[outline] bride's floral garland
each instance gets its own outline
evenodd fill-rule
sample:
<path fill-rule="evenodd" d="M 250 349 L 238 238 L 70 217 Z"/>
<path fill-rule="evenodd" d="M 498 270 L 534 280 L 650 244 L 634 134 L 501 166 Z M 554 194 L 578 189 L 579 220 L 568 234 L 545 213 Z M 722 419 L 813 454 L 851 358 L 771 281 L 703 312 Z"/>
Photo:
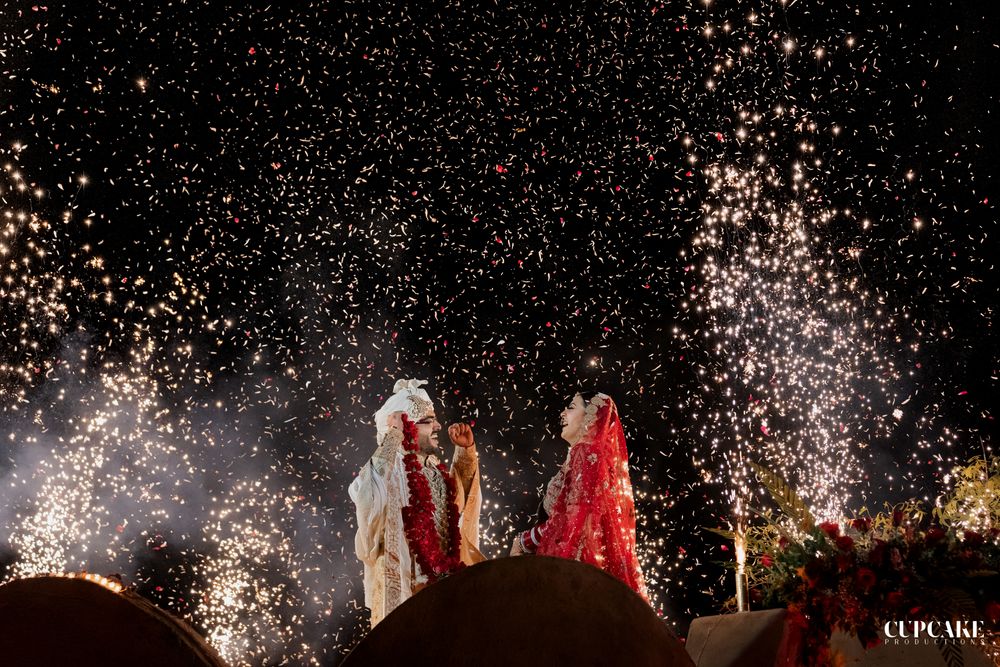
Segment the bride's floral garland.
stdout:
<path fill-rule="evenodd" d="M 417 457 L 417 427 L 404 413 L 402 417 L 403 429 L 404 468 L 406 472 L 410 501 L 408 506 L 401 508 L 404 530 L 410 550 L 421 570 L 430 583 L 463 567 L 460 556 L 461 538 L 459 527 L 459 509 L 456 501 L 457 493 L 456 482 L 442 462 L 436 465 L 444 477 L 447 489 L 448 551 L 444 549 L 434 521 L 435 509 L 428 481 L 422 471 L 422 466 Z"/>

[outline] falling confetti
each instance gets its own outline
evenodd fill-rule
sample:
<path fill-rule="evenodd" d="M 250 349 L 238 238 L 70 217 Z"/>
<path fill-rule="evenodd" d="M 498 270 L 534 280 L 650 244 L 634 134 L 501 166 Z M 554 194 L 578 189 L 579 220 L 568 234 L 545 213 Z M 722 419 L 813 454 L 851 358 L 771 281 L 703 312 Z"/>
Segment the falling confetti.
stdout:
<path fill-rule="evenodd" d="M 484 482 L 483 550 L 498 558 L 529 520 L 566 450 L 556 435 L 562 401 L 581 384 L 611 393 L 621 411 L 632 461 L 642 562 L 656 609 L 680 635 L 694 616 L 714 613 L 733 592 L 721 564 L 733 555 L 701 527 L 724 527 L 764 501 L 746 463 L 764 462 L 788 478 L 820 515 L 916 496 L 932 501 L 955 464 L 993 449 L 998 342 L 994 330 L 996 158 L 993 9 L 959 3 L 699 2 L 616 2 L 582 8 L 339 3 L 249 3 L 237 9 L 170 1 L 152 6 L 6 5 L 0 11 L 0 415 L 0 579 L 54 570 L 117 574 L 153 602 L 188 619 L 233 664 L 335 664 L 363 636 L 367 617 L 347 485 L 375 447 L 371 415 L 398 377 L 427 377 L 440 415 L 474 424 Z"/>

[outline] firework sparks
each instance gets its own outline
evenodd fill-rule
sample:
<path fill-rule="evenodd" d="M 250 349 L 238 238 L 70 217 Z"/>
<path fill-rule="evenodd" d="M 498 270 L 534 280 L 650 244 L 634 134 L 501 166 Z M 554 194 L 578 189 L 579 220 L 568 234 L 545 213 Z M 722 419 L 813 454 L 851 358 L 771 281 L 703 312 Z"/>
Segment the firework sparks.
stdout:
<path fill-rule="evenodd" d="M 576 9 L 507 7 L 485 14 L 458 5 L 438 14 L 391 2 L 371 16 L 327 3 L 251 3 L 240 11 L 188 5 L 4 8 L 0 52 L 4 170 L 0 177 L 0 538 L 0 576 L 80 569 L 121 573 L 149 599 L 190 619 L 232 662 L 335 661 L 362 635 L 365 619 L 346 486 L 373 449 L 372 407 L 397 377 L 427 377 L 443 417 L 474 421 L 484 483 L 483 545 L 499 556 L 557 468 L 556 407 L 581 383 L 606 390 L 619 404 L 632 458 L 642 562 L 656 604 L 676 626 L 718 607 L 718 545 L 704 543 L 696 527 L 744 519 L 757 500 L 745 463 L 758 460 L 789 479 L 822 517 L 874 495 L 923 495 L 972 451 L 990 453 L 996 373 L 993 206 L 984 113 L 995 105 L 975 10 L 799 2 L 619 3 Z"/>
<path fill-rule="evenodd" d="M 879 346 L 892 321 L 867 312 L 873 299 L 857 279 L 844 277 L 824 240 L 825 230 L 837 222 L 837 211 L 826 209 L 798 164 L 785 176 L 774 167 L 751 171 L 715 166 L 706 170 L 712 196 L 705 205 L 704 225 L 694 240 L 691 260 L 700 280 L 682 306 L 707 323 L 699 343 L 711 350 L 716 362 L 704 374 L 704 397 L 720 397 L 723 407 L 714 413 L 702 403 L 708 417 L 699 433 L 715 455 L 709 466 L 721 457 L 741 503 L 747 492 L 746 458 L 765 463 L 793 482 L 818 516 L 839 519 L 865 469 L 861 453 L 871 435 L 856 436 L 862 421 L 883 413 L 898 374 Z M 745 507 L 737 505 L 737 516 L 745 516 Z"/>

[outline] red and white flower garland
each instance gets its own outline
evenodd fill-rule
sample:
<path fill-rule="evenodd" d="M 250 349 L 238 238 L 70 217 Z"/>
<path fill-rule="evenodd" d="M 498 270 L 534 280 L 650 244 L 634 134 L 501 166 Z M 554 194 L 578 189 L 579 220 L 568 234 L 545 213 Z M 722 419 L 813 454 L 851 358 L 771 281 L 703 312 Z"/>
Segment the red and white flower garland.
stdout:
<path fill-rule="evenodd" d="M 443 475 L 447 489 L 447 504 L 448 534 L 446 551 L 437 530 L 434 519 L 435 509 L 428 480 L 423 473 L 421 464 L 417 456 L 417 429 L 415 423 L 402 414 L 404 461 L 409 493 L 409 505 L 402 508 L 404 530 L 410 550 L 421 570 L 430 583 L 463 567 L 460 555 L 461 540 L 456 482 L 442 462 L 436 466 Z"/>

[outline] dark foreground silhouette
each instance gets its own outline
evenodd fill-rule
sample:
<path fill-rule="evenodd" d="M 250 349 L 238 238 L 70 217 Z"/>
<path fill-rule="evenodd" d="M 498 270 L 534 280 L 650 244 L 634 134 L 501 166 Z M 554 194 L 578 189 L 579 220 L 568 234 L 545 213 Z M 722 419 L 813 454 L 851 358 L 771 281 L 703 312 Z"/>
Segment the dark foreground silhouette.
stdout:
<path fill-rule="evenodd" d="M 683 646 L 645 601 L 619 580 L 594 567 L 570 560 L 532 556 L 500 559 L 477 564 L 424 589 L 398 607 L 364 638 L 344 662 L 344 667 L 361 667 L 404 664 L 448 666 L 469 665 L 510 667 L 514 665 L 617 665 L 669 667 L 673 666 L 694 667 Z"/>
<path fill-rule="evenodd" d="M 184 622 L 130 591 L 116 591 L 104 585 L 78 577 L 45 576 L 16 580 L 0 586 L 0 664 L 13 666 L 78 667 L 225 667 L 224 663 L 194 630 Z"/>

